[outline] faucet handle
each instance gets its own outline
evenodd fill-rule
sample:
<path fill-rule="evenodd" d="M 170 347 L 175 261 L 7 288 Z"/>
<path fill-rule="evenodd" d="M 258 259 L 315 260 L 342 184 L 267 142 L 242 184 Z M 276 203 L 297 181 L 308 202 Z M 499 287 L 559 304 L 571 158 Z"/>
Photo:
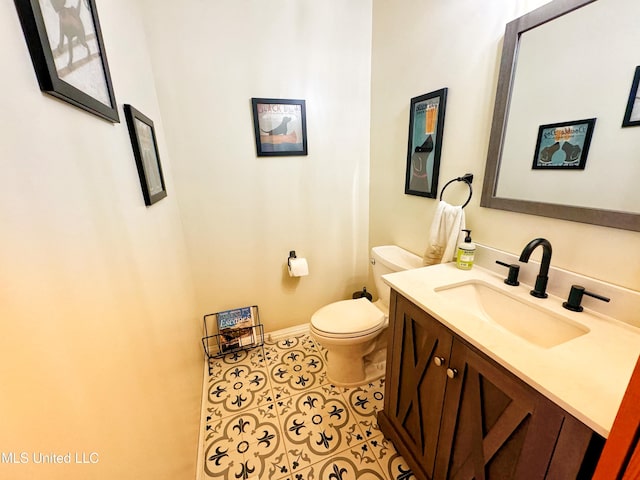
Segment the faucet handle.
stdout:
<path fill-rule="evenodd" d="M 583 286 L 576 285 L 572 285 L 569 295 L 568 300 L 562 304 L 564 308 L 575 312 L 579 312 L 583 311 L 583 307 L 581 305 L 583 295 L 587 295 L 605 302 L 609 302 L 610 298 L 602 296 L 598 294 L 592 292 L 586 291 Z"/>
<path fill-rule="evenodd" d="M 513 286 L 518 286 L 520 282 L 518 280 L 519 271 L 520 267 L 518 264 L 508 264 L 502 261 L 496 260 L 496 263 L 509 268 L 508 277 L 504 281 L 505 284 Z"/>

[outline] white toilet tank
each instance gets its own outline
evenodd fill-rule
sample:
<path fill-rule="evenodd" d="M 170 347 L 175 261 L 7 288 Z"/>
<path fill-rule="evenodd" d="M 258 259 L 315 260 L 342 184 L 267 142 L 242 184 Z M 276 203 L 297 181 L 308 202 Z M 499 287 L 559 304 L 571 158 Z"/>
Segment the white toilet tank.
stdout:
<path fill-rule="evenodd" d="M 410 269 L 422 267 L 423 263 L 422 258 L 395 245 L 387 245 L 385 246 L 376 246 L 371 249 L 373 272 L 376 289 L 385 314 L 388 314 L 390 294 L 390 287 L 383 281 L 382 276 L 386 274 Z"/>

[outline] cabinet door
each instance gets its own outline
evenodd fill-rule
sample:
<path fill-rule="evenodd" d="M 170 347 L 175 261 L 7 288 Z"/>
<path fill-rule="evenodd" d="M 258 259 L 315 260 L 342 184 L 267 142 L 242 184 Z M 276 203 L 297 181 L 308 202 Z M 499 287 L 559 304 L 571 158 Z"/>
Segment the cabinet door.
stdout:
<path fill-rule="evenodd" d="M 434 478 L 442 479 L 473 480 L 494 479 L 549 479 L 590 478 L 603 441 L 587 427 L 542 395 L 462 341 L 455 339 L 448 372 L 452 378 L 448 381 Z"/>
<path fill-rule="evenodd" d="M 432 478 L 446 382 L 446 366 L 449 360 L 453 338 L 451 332 L 420 309 L 400 295 L 396 295 L 392 327 L 392 343 L 389 358 L 391 367 L 388 371 L 384 413 L 381 423 L 384 432 L 393 440 L 401 454 L 407 459 L 418 478 Z M 392 428 L 385 429 L 386 419 Z"/>
<path fill-rule="evenodd" d="M 451 379 L 448 383 L 435 477 L 442 479 L 449 478 L 454 479 L 477 480 L 494 477 L 493 472 L 499 473 L 495 478 L 514 478 L 516 463 L 524 442 L 528 425 L 535 406 L 535 400 L 518 382 L 508 377 L 500 370 L 467 347 L 464 343 L 455 341 L 448 372 Z"/>

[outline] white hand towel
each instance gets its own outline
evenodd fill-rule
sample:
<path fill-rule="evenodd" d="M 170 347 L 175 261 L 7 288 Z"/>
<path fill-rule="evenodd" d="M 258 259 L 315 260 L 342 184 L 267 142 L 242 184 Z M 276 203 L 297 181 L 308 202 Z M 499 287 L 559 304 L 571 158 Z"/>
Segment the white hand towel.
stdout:
<path fill-rule="evenodd" d="M 444 201 L 440 201 L 436 210 L 431 228 L 429 242 L 427 249 L 423 257 L 423 265 L 431 265 L 439 263 L 446 263 L 452 261 L 456 252 L 457 245 L 461 239 L 461 230 L 465 228 L 465 214 L 462 206 L 453 206 Z"/>

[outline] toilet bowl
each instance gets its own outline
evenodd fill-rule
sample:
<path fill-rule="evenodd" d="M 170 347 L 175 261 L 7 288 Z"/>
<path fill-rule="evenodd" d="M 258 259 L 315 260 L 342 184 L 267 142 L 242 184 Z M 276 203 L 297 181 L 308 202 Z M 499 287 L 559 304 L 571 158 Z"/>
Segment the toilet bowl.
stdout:
<path fill-rule="evenodd" d="M 327 350 L 327 377 L 334 385 L 349 387 L 365 384 L 383 376 L 385 372 L 386 354 L 386 345 L 390 288 L 383 282 L 382 275 L 423 266 L 421 258 L 395 245 L 372 247 L 371 254 L 371 261 L 375 283 L 379 298 L 374 304 L 365 298 L 334 302 L 319 309 L 311 316 L 310 333 L 314 339 Z"/>

